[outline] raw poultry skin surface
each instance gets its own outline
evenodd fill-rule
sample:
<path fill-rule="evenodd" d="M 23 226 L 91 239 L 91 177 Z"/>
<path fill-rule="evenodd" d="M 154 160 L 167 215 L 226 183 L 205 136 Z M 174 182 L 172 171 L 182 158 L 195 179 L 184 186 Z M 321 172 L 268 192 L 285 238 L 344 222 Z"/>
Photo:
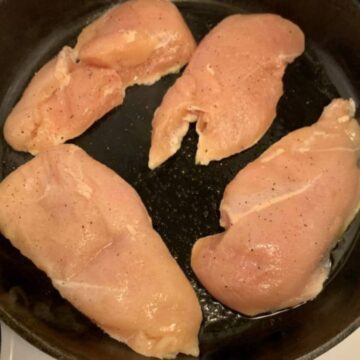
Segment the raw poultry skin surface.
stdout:
<path fill-rule="evenodd" d="M 304 51 L 304 35 L 296 25 L 276 15 L 261 14 L 259 15 L 236 15 L 226 18 L 209 33 L 199 45 L 184 73 L 168 91 L 154 116 L 151 148 L 149 158 L 149 168 L 154 169 L 176 153 L 189 127 L 189 123 L 197 121 L 196 128 L 199 138 L 196 159 L 197 164 L 207 165 L 210 161 L 219 160 L 242 151 L 252 146 L 263 136 L 275 117 L 277 103 L 283 92 L 282 78 L 287 65 Z"/>
<path fill-rule="evenodd" d="M 7 118 L 4 129 L 5 139 L 15 150 L 29 152 L 34 155 L 54 145 L 63 143 L 80 135 L 108 112 L 123 102 L 126 88 L 134 84 L 152 84 L 166 74 L 177 71 L 188 62 L 195 49 L 196 45 L 191 33 L 176 7 L 169 0 L 130 0 L 111 9 L 84 29 L 80 35 L 75 49 L 65 47 L 57 57 L 41 68 L 29 84 L 22 97 Z"/>
<path fill-rule="evenodd" d="M 269 148 L 261 157 L 243 169 L 227 187 L 220 207 L 221 217 L 220 222 L 226 232 L 200 239 L 195 243 L 192 253 L 192 268 L 203 285 L 215 298 L 231 308 L 249 316 L 294 306 L 315 298 L 321 291 L 330 269 L 329 253 L 358 210 L 360 198 L 360 171 L 357 164 L 360 153 L 360 128 L 354 117 L 355 107 L 352 101 L 338 99 L 333 101 L 324 111 L 319 121 L 313 126 L 294 131 Z"/>
<path fill-rule="evenodd" d="M 22 254 L 31 259 L 37 267 L 46 272 L 53 284 L 62 295 L 112 337 L 127 344 L 134 350 L 144 355 L 162 358 L 173 358 L 180 352 L 198 356 L 198 341 L 197 337 L 202 316 L 197 298 L 190 284 L 169 252 L 159 235 L 154 231 L 148 214 L 135 190 L 111 170 L 91 158 L 81 149 L 73 145 L 60 145 L 42 153 L 10 174 L 0 185 L 0 230 Z"/>

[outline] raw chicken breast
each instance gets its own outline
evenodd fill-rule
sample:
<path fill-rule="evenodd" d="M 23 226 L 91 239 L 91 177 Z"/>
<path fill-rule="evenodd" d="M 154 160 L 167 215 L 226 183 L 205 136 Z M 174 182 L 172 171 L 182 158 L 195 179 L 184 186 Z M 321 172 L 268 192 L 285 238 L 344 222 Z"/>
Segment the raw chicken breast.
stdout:
<path fill-rule="evenodd" d="M 152 84 L 166 74 L 177 71 L 188 62 L 196 46 L 192 35 L 177 8 L 169 0 L 131 0 L 113 8 L 104 15 L 85 28 L 79 37 L 75 50 L 65 47 L 56 58 L 44 66 L 34 77 L 18 103 L 12 111 L 5 123 L 4 134 L 6 141 L 16 150 L 37 154 L 53 145 L 59 144 L 80 135 L 105 114 L 123 102 L 126 87 L 135 84 Z"/>
<path fill-rule="evenodd" d="M 123 102 L 124 94 L 124 88 L 121 78 L 115 70 L 102 68 L 76 63 L 76 54 L 70 47 L 65 47 L 58 56 L 43 67 L 34 77 L 20 100 L 7 119 L 4 128 L 4 136 L 7 142 L 16 150 L 36 154 L 54 145 L 63 143 L 68 140 L 79 136 L 104 115 L 109 111 Z"/>
<path fill-rule="evenodd" d="M 190 284 L 169 252 L 159 235 L 154 231 L 148 214 L 135 190 L 111 170 L 91 158 L 79 148 L 73 145 L 59 145 L 44 152 L 9 175 L 0 185 L 0 230 L 22 253 L 33 261 L 37 267 L 46 272 L 62 295 L 112 337 L 127 344 L 141 354 L 163 358 L 174 358 L 178 352 L 198 356 L 198 341 L 197 336 L 202 316 L 197 298 Z"/>
<path fill-rule="evenodd" d="M 226 230 L 222 233 L 197 240 L 192 253 L 192 268 L 206 289 L 217 299 L 231 308 L 248 315 L 254 315 L 297 305 L 317 297 L 330 271 L 329 253 L 358 210 L 360 201 L 360 170 L 357 164 L 360 153 L 360 128 L 354 117 L 355 107 L 353 102 L 339 99 L 333 101 L 324 111 L 319 121 L 312 126 L 295 131 L 272 146 L 258 159 L 243 169 L 227 187 L 220 207 L 221 215 L 221 224 Z"/>
<path fill-rule="evenodd" d="M 276 15 L 236 15 L 226 18 L 207 35 L 198 47 L 183 75 L 167 93 L 155 114 L 153 121 L 152 141 L 149 159 L 149 168 L 154 169 L 177 152 L 189 127 L 189 123 L 197 121 L 196 130 L 199 136 L 196 160 L 198 164 L 207 165 L 210 161 L 219 160 L 242 151 L 252 146 L 263 136 L 275 117 L 277 103 L 283 92 L 282 78 L 287 64 L 291 62 L 304 51 L 304 35 L 296 25 Z"/>
<path fill-rule="evenodd" d="M 126 86 L 137 84 L 152 84 L 167 73 L 176 72 L 188 62 L 196 47 L 194 39 L 179 11 L 169 0 L 131 0 L 113 8 L 104 15 L 83 30 L 78 40 L 76 48 L 79 52 L 79 57 L 82 61 L 96 66 L 113 68 L 117 70 Z"/>

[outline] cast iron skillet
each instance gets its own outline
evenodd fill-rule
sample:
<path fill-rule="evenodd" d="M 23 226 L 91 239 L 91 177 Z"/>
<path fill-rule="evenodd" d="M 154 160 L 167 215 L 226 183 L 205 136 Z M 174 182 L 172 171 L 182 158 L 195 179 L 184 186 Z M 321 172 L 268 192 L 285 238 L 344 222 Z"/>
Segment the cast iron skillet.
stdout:
<path fill-rule="evenodd" d="M 200 335 L 202 359 L 312 359 L 343 339 L 360 325 L 360 268 L 358 261 L 360 254 L 359 233 L 360 217 L 355 220 L 332 255 L 333 271 L 325 289 L 316 300 L 292 310 L 252 319 L 234 313 L 211 298 L 196 280 L 189 266 L 190 249 L 197 238 L 220 231 L 218 208 L 224 188 L 240 169 L 256 158 L 270 145 L 289 132 L 314 122 L 330 99 L 339 95 L 357 100 L 360 89 L 360 3 L 353 0 L 324 1 L 280 0 L 178 1 L 179 6 L 198 41 L 225 16 L 239 12 L 272 12 L 280 14 L 298 23 L 307 35 L 307 49 L 305 54 L 289 67 L 285 77 L 285 94 L 278 105 L 278 115 L 273 125 L 264 138 L 253 148 L 241 154 L 205 167 L 194 166 L 196 136 L 193 127 L 185 140 L 180 152 L 163 166 L 154 172 L 148 171 L 147 164 L 152 114 L 176 76 L 169 76 L 150 87 L 134 87 L 128 90 L 124 105 L 113 111 L 74 142 L 84 148 L 90 155 L 112 168 L 137 189 L 151 214 L 154 224 L 196 289 L 204 312 L 204 321 Z M 23 337 L 50 354 L 61 359 L 142 359 L 124 345 L 110 339 L 80 314 L 54 290 L 46 276 L 36 268 L 5 240 L 0 238 L 0 317 Z M 114 2 L 110 0 L 0 0 L 0 119 L 1 125 L 34 72 L 66 44 L 72 44 L 81 28 Z M 0 137 L 0 175 L 1 179 L 30 158 L 28 154 L 13 152 Z"/>

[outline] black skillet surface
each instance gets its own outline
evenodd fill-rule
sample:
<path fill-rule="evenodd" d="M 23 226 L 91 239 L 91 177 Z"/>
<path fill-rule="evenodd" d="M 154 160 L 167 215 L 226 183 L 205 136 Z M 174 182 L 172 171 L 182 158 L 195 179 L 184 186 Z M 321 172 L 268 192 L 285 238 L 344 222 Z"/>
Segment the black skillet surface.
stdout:
<path fill-rule="evenodd" d="M 220 231 L 218 208 L 224 188 L 240 169 L 260 155 L 267 147 L 292 130 L 313 123 L 331 98 L 340 95 L 358 100 L 360 89 L 360 2 L 352 0 L 324 1 L 282 0 L 178 1 L 179 6 L 198 41 L 223 17 L 236 12 L 273 12 L 281 14 L 298 23 L 307 34 L 307 52 L 289 67 L 285 77 L 285 94 L 278 105 L 278 115 L 273 125 L 264 138 L 253 148 L 241 154 L 205 167 L 194 166 L 194 157 L 197 139 L 193 127 L 184 141 L 181 151 L 163 166 L 154 172 L 147 170 L 147 157 L 150 141 L 151 118 L 164 93 L 177 77 L 169 76 L 150 87 L 134 87 L 128 90 L 124 105 L 113 111 L 74 142 L 82 147 L 93 157 L 109 166 L 136 188 L 148 208 L 155 226 L 196 289 L 204 311 L 204 321 L 200 336 L 202 359 L 312 359 L 345 337 L 360 325 L 360 267 L 358 263 L 360 244 L 356 242 L 359 234 L 360 218 L 356 219 L 333 254 L 333 271 L 325 290 L 316 300 L 290 311 L 252 319 L 244 318 L 213 300 L 197 282 L 189 266 L 190 251 L 193 243 L 199 237 Z M 48 279 L 4 239 L 0 238 L 0 317 L 21 335 L 53 356 L 63 359 L 142 359 L 125 346 L 110 339 L 80 314 L 53 289 Z M 73 44 L 77 34 L 84 25 L 114 2 L 110 0 L 0 0 L 0 119 L 1 125 L 34 72 L 66 44 Z M 3 178 L 21 164 L 30 159 L 29 155 L 13 152 L 0 137 L 0 177 Z"/>

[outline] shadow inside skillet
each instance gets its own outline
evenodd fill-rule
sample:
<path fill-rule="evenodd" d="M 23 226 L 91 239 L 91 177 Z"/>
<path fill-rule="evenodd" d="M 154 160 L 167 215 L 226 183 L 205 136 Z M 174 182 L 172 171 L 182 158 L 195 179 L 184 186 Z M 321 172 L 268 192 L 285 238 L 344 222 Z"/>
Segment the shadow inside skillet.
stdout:
<path fill-rule="evenodd" d="M 128 89 L 124 104 L 108 114 L 83 135 L 74 141 L 96 159 L 110 167 L 137 189 L 152 218 L 155 229 L 159 232 L 197 291 L 205 316 L 200 335 L 202 358 L 208 359 L 292 359 L 307 355 L 309 359 L 320 353 L 354 329 L 360 323 L 353 323 L 360 318 L 360 269 L 357 264 L 360 248 L 357 239 L 359 235 L 360 216 L 353 222 L 332 254 L 333 268 L 325 289 L 316 300 L 295 309 L 249 319 L 228 309 L 210 297 L 197 281 L 189 266 L 191 247 L 197 238 L 220 231 L 218 207 L 225 187 L 238 171 L 287 133 L 293 130 L 313 123 L 331 99 L 340 95 L 358 100 L 360 72 L 354 65 L 359 64 L 353 56 L 350 42 L 355 40 L 360 54 L 360 35 L 352 32 L 350 23 L 342 36 L 353 36 L 347 43 L 342 42 L 340 28 L 346 14 L 360 20 L 360 9 L 351 2 L 321 1 L 311 6 L 264 0 L 260 1 L 179 1 L 179 6 L 198 41 L 221 19 L 234 12 L 273 11 L 284 15 L 298 23 L 308 35 L 306 53 L 293 64 L 289 66 L 284 79 L 285 93 L 279 103 L 277 117 L 272 127 L 256 146 L 240 154 L 205 167 L 195 166 L 194 160 L 197 138 L 193 126 L 187 135 L 179 152 L 163 166 L 152 173 L 147 167 L 152 115 L 166 91 L 178 75 L 169 75 L 151 87 L 135 87 Z M 62 298 L 52 286 L 48 278 L 0 236 L 0 313 L 2 318 L 20 334 L 54 356 L 66 359 L 142 359 L 125 346 L 112 340 Z M 64 44 L 72 44 L 81 28 L 112 2 L 96 0 L 86 1 L 38 0 L 14 1 L 0 3 L 0 22 L 5 35 L 0 34 L 0 47 L 5 50 L 0 59 L 0 68 L 4 71 L 0 76 L 0 122 L 1 125 L 35 71 L 58 51 Z M 31 158 L 28 154 L 18 153 L 9 148 L 1 136 L 0 143 L 0 179 Z M 330 22 L 335 32 L 331 38 L 326 32 L 326 21 Z M 321 8 L 323 18 L 314 17 Z M 15 18 L 18 26 L 14 28 Z"/>

